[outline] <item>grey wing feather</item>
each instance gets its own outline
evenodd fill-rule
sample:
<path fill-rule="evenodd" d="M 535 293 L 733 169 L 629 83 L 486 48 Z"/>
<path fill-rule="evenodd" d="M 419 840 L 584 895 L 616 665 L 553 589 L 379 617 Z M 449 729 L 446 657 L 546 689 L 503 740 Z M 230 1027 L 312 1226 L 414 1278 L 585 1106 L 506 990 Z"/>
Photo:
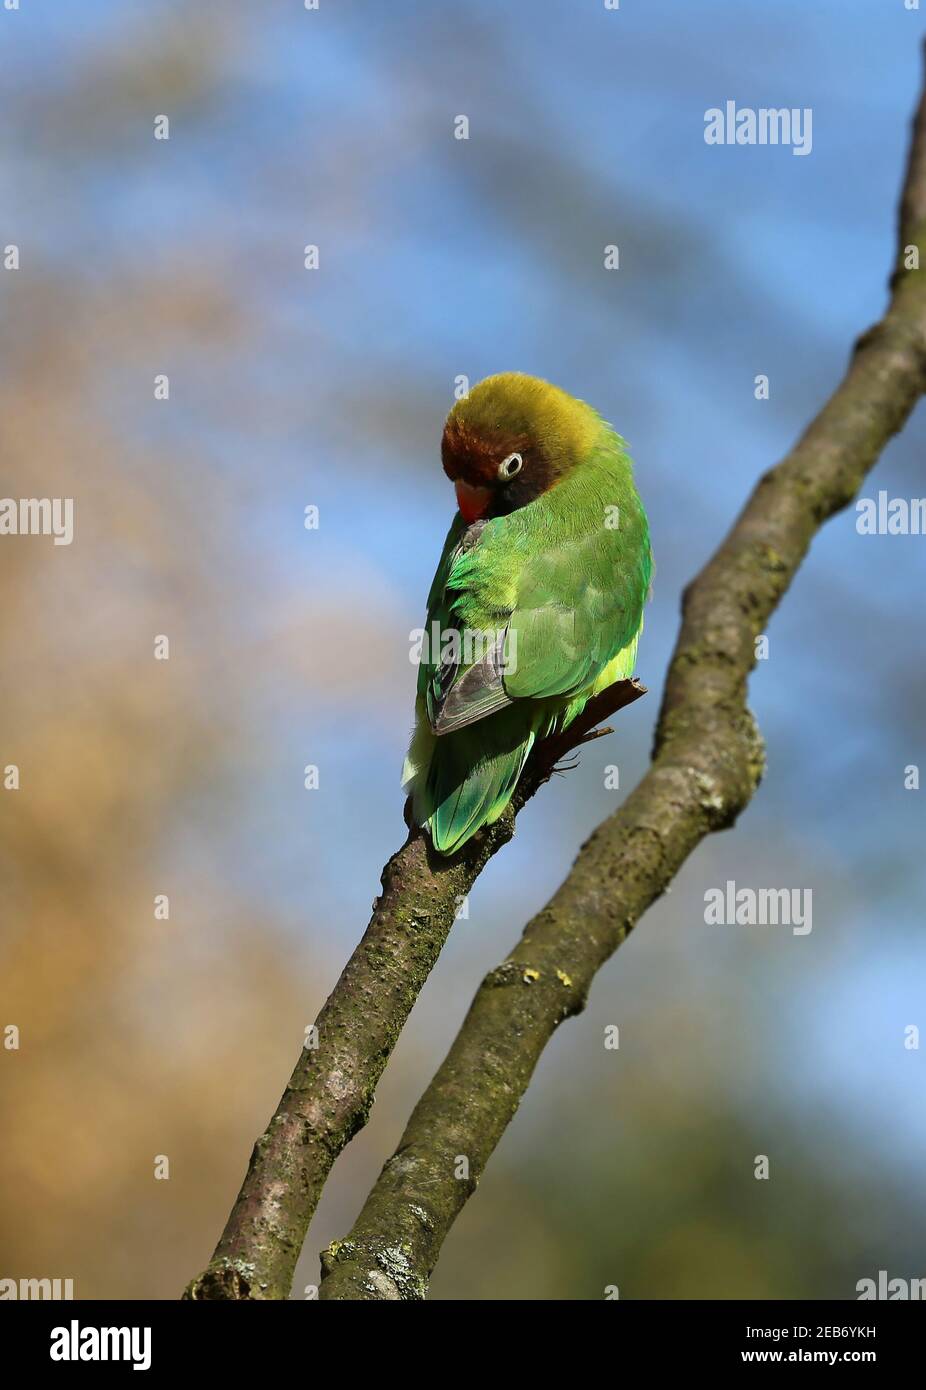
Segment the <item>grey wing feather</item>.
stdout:
<path fill-rule="evenodd" d="M 505 690 L 503 680 L 506 630 L 500 633 L 493 645 L 480 660 L 469 667 L 460 678 L 447 689 L 440 699 L 428 699 L 428 713 L 433 733 L 439 736 L 467 726 L 513 703 Z"/>

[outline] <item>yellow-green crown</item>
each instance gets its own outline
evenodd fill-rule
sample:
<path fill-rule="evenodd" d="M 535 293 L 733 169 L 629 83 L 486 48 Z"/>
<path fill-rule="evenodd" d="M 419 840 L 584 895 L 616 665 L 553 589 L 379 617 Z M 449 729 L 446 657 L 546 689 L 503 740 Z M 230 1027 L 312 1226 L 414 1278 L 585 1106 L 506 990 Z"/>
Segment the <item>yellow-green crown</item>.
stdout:
<path fill-rule="evenodd" d="M 456 403 L 448 416 L 447 427 L 452 433 L 460 429 L 480 436 L 484 439 L 528 436 L 541 444 L 548 458 L 562 465 L 578 461 L 593 447 L 602 427 L 601 418 L 590 406 L 547 381 L 521 373 L 507 372 L 488 377 L 475 386 L 467 397 Z"/>

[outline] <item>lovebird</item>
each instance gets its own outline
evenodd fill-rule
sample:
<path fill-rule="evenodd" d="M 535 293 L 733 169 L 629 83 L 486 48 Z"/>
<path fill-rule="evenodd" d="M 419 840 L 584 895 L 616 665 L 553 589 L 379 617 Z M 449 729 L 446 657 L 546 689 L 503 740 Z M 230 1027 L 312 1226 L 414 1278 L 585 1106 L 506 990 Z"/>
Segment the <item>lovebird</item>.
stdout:
<path fill-rule="evenodd" d="M 635 486 L 626 443 L 594 409 L 548 382 L 520 373 L 503 373 L 486 378 L 450 409 L 440 446 L 443 469 L 455 486 L 457 506 L 430 591 L 420 653 L 415 727 L 402 778 L 415 823 L 429 833 L 434 849 L 444 856 L 456 853 L 481 827 L 497 821 L 510 801 L 534 743 L 567 728 L 594 695 L 633 673 L 653 567 L 647 516 Z"/>

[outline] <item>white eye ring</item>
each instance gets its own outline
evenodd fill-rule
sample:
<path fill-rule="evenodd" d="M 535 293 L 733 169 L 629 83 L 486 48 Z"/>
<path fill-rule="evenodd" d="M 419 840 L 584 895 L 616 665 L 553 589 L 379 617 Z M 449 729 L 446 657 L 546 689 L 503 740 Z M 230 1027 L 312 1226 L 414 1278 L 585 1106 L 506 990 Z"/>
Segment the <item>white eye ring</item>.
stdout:
<path fill-rule="evenodd" d="M 515 452 L 510 455 L 499 465 L 498 472 L 498 476 L 500 480 L 507 480 L 515 476 L 521 469 L 523 465 L 523 459 L 520 453 Z"/>

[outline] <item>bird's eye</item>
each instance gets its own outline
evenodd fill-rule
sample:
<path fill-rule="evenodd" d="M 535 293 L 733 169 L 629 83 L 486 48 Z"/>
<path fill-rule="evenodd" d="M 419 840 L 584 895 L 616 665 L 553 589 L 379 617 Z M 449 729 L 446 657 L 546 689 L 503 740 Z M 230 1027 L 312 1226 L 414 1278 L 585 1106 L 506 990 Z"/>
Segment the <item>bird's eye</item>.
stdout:
<path fill-rule="evenodd" d="M 501 462 L 498 468 L 498 476 L 500 480 L 505 481 L 515 476 L 521 469 L 524 462 L 520 453 L 513 453 Z"/>

